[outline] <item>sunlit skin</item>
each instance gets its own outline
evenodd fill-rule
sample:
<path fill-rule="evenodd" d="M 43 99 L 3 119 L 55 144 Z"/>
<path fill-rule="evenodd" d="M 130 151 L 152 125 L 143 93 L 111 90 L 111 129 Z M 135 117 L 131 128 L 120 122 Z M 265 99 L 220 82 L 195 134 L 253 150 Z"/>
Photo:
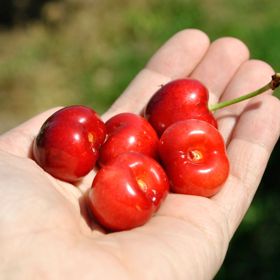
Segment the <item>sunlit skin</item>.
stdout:
<path fill-rule="evenodd" d="M 209 94 L 207 89 L 199 80 L 189 78 L 187 79 L 177 79 L 162 86 L 152 97 L 149 101 L 145 111 L 145 116 L 159 134 L 160 136 L 166 128 L 177 121 L 188 119 L 198 119 L 206 121 L 216 127 L 217 127 L 217 123 L 213 115 L 208 108 L 208 102 Z"/>
<path fill-rule="evenodd" d="M 87 107 L 78 105 L 62 108 L 49 117 L 42 126 L 39 133 L 36 138 L 33 145 L 33 155 L 36 161 L 43 169 L 56 178 L 69 182 L 74 182 L 79 180 L 90 172 L 94 167 L 98 157 L 100 146 L 104 142 L 106 129 L 104 124 L 95 111 Z"/>
<path fill-rule="evenodd" d="M 169 189 L 169 184 L 167 176 L 161 166 L 154 160 L 142 154 L 133 152 L 122 153 L 105 166 L 99 170 L 93 181 L 92 187 L 89 193 L 88 204 L 90 210 L 93 214 L 98 223 L 107 229 L 113 231 L 125 230 L 140 226 L 147 222 L 158 209 L 160 205 L 165 198 Z"/>
<path fill-rule="evenodd" d="M 158 142 L 159 140 L 157 134 L 153 128 L 148 122 L 147 120 L 140 116 L 132 113 L 121 113 L 116 115 L 111 118 L 105 123 L 108 136 L 106 141 L 101 148 L 100 152 L 99 163 L 100 165 L 104 165 L 121 153 L 131 151 L 138 152 L 153 158 L 157 157 Z"/>
<path fill-rule="evenodd" d="M 178 122 L 168 127 L 160 138 L 159 152 L 171 183 L 171 189 L 176 193 L 194 195 L 198 195 L 206 197 L 210 197 L 218 192 L 227 178 L 229 173 L 229 162 L 226 153 L 224 141 L 218 130 L 207 122 L 199 120 L 192 119 Z"/>

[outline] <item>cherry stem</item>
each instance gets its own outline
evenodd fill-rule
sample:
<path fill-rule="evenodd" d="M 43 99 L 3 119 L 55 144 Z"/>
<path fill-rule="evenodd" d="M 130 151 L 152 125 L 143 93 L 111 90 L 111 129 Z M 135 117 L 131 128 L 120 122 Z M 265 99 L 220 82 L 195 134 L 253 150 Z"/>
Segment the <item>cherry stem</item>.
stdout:
<path fill-rule="evenodd" d="M 209 110 L 213 112 L 219 109 L 226 107 L 230 105 L 235 104 L 240 102 L 251 98 L 261 94 L 268 90 L 275 90 L 280 84 L 280 73 L 275 73 L 272 77 L 271 81 L 269 83 L 255 91 L 252 92 L 236 98 L 231 100 L 226 101 L 215 104 L 209 106 Z"/>

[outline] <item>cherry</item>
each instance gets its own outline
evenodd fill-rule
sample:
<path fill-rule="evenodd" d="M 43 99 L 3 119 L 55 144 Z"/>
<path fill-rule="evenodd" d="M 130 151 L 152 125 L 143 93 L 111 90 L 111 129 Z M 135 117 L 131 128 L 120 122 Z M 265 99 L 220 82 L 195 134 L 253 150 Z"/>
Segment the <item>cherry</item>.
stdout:
<path fill-rule="evenodd" d="M 33 156 L 36 162 L 47 172 L 53 176 L 64 181 L 74 182 L 80 179 L 91 171 L 95 165 L 98 155 L 98 151 L 106 136 L 106 130 L 105 125 L 94 110 L 84 106 L 78 105 L 62 108 L 49 117 L 42 126 L 33 144 Z"/>
<path fill-rule="evenodd" d="M 171 190 L 177 193 L 203 196 L 210 197 L 217 193 L 227 178 L 229 173 L 229 162 L 227 157 L 223 139 L 219 132 L 216 128 L 205 121 L 190 119 L 191 120 L 180 121 L 168 127 L 162 135 L 159 144 L 159 154 L 162 160 L 170 182 Z"/>
<path fill-rule="evenodd" d="M 175 122 L 187 119 L 198 119 L 206 121 L 216 127 L 217 127 L 217 123 L 212 113 L 208 108 L 208 90 L 202 83 L 197 80 L 188 78 L 189 79 L 178 79 L 170 82 L 163 86 L 152 96 L 145 109 L 144 116 L 152 125 L 160 136 L 166 128 Z"/>
<path fill-rule="evenodd" d="M 131 113 L 121 113 L 114 116 L 105 123 L 106 127 L 107 134 L 107 138 L 106 142 L 102 146 L 100 152 L 99 163 L 101 166 L 106 164 L 120 154 L 125 152 L 132 151 L 141 153 L 151 157 L 156 158 L 157 156 L 158 141 L 159 141 L 157 134 L 153 128 L 146 119 L 138 115 Z"/>
<path fill-rule="evenodd" d="M 109 230 L 125 230 L 140 226 L 147 222 L 158 209 L 168 193 L 170 182 L 172 191 L 178 193 L 211 197 L 220 190 L 229 173 L 229 164 L 222 136 L 217 129 L 217 123 L 212 113 L 213 111 L 255 96 L 269 89 L 273 90 L 280 85 L 280 73 L 272 76 L 270 83 L 255 91 L 235 99 L 208 106 L 208 91 L 199 81 L 191 79 L 180 79 L 169 83 L 158 90 L 148 103 L 145 112 L 145 118 L 129 113 L 123 113 L 113 117 L 105 125 L 93 109 L 78 105 L 67 107 L 58 111 L 48 118 L 41 128 L 33 144 L 33 156 L 37 163 L 46 171 L 58 179 L 70 182 L 77 181 L 93 169 L 101 149 L 100 165 L 103 167 L 97 172 L 88 195 L 87 203 L 90 211 L 100 224 Z M 165 170 L 152 157 L 157 158 L 157 150 Z M 107 128 L 108 136 L 104 144 Z M 162 135 L 159 142 L 157 134 Z"/>
<path fill-rule="evenodd" d="M 167 195 L 169 187 L 168 179 L 162 167 L 153 159 L 142 154 L 133 152 L 128 152 L 121 154 L 99 170 L 93 181 L 88 197 L 88 203 L 89 209 L 93 215 L 102 226 L 112 231 L 117 231 L 130 229 L 142 225 L 148 221 L 158 208 Z"/>
<path fill-rule="evenodd" d="M 74 105 L 63 108 L 50 117 L 51 121 L 54 118 L 73 123 L 78 123 L 82 125 L 88 132 L 92 143 L 95 149 L 98 149 L 103 144 L 106 135 L 105 131 L 106 131 L 104 123 L 96 112 L 92 109 L 86 106 L 80 105 Z"/>
<path fill-rule="evenodd" d="M 205 121 L 217 128 L 217 122 L 212 113 L 217 110 L 253 97 L 269 90 L 275 90 L 280 84 L 280 73 L 275 73 L 271 78 L 270 82 L 257 90 L 234 99 L 211 105 L 208 105 L 209 94 L 207 89 L 200 81 L 190 78 L 173 80 L 160 88 L 150 99 L 145 109 L 144 115 L 160 136 L 166 128 L 175 122 L 188 119 L 197 119 Z"/>

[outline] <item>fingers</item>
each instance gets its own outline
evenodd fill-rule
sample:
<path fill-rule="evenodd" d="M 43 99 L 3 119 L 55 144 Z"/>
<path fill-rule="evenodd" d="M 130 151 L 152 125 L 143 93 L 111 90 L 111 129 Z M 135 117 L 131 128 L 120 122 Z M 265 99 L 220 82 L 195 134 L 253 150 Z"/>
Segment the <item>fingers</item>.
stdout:
<path fill-rule="evenodd" d="M 237 97 L 253 91 L 265 85 L 270 81 L 271 77 L 274 72 L 270 65 L 262 61 L 256 60 L 251 60 L 242 64 L 228 86 L 225 92 L 221 97 L 221 101 L 226 100 L 230 100 Z M 230 106 L 218 111 L 215 115 L 218 121 L 219 125 L 219 129 L 223 136 L 226 142 L 228 142 L 233 128 L 240 114 L 248 104 L 249 100 L 247 100 Z M 271 91 L 266 92 L 271 94 Z"/>
<path fill-rule="evenodd" d="M 196 67 L 198 63 L 203 57 L 209 46 L 209 41 L 207 36 L 199 30 L 189 29 L 180 32 L 176 34 L 160 48 L 158 52 L 152 57 L 145 68 L 138 74 L 125 91 L 118 99 L 104 116 L 104 119 L 107 119 L 113 115 L 125 111 L 129 112 L 140 113 L 154 92 L 162 85 L 177 77 L 184 77 L 189 75 L 192 70 Z"/>
<path fill-rule="evenodd" d="M 243 62 L 247 60 L 249 56 L 249 52 L 246 46 L 240 40 L 232 38 L 226 38 L 218 39 L 209 46 L 209 40 L 207 36 L 199 30 L 190 29 L 179 32 L 175 35 L 161 47 L 158 51 L 150 60 L 145 68 L 137 76 L 118 100 L 113 105 L 104 117 L 106 119 L 122 111 L 129 111 L 139 113 L 146 104 L 152 95 L 161 85 L 166 83 L 175 78 L 190 76 L 203 82 L 208 88 L 210 92 L 210 102 L 213 103 L 217 101 L 234 74 Z"/>
<path fill-rule="evenodd" d="M 210 43 L 207 35 L 199 30 L 192 29 L 189 29 L 179 32 L 174 36 L 165 44 L 164 44 L 150 60 L 146 67 L 154 72 L 159 73 L 172 79 L 180 78 L 188 75 L 201 60 L 208 48 Z"/>
<path fill-rule="evenodd" d="M 56 111 L 62 107 L 56 107 L 58 108 L 53 108 L 42 113 L 25 122 L 19 126 L 1 135 L 0 136 L 0 150 L 7 151 L 12 154 L 17 156 L 26 157 L 30 157 L 31 150 L 31 146 L 34 139 L 38 133 L 44 121 L 51 115 Z"/>
<path fill-rule="evenodd" d="M 231 165 L 231 173 L 226 183 L 220 192 L 213 198 L 222 208 L 228 217 L 229 226 L 231 230 L 231 234 L 233 234 L 247 210 L 253 198 L 267 164 L 272 150 L 280 134 L 280 102 L 274 97 L 270 95 L 264 95 L 250 101 L 241 115 L 239 120 L 233 132 L 228 148 L 228 154 Z"/>
<path fill-rule="evenodd" d="M 193 29 L 188 29 L 175 34 L 171 39 L 164 44 L 148 63 L 145 69 L 140 72 L 117 101 L 113 105 L 103 117 L 104 121 L 115 114 L 125 111 L 139 113 L 146 104 L 154 92 L 162 85 L 174 78 L 188 76 L 192 72 L 193 77 L 199 78 L 207 84 L 211 91 L 216 91 L 219 96 L 223 89 L 240 63 L 246 59 L 248 55 L 247 49 L 238 39 L 227 38 L 216 40 L 209 49 L 209 39 L 203 32 Z M 28 154 L 30 146 L 31 140 L 37 132 L 44 119 L 52 113 L 47 112 L 40 117 L 36 117 L 23 125 L 4 135 L 0 139 L 1 147 L 7 149 L 11 143 L 13 147 L 10 151 L 16 154 L 24 156 Z M 217 78 L 216 73 L 220 73 L 221 78 Z M 215 82 L 216 78 L 220 82 Z M 222 66 L 218 68 L 219 63 Z M 21 149 L 24 145 L 25 149 Z"/>
<path fill-rule="evenodd" d="M 212 43 L 204 58 L 196 68 L 191 76 L 201 81 L 208 89 L 210 93 L 210 104 L 216 103 L 234 74 L 243 62 L 249 59 L 249 52 L 246 46 L 240 40 L 233 38 L 222 38 L 218 39 Z"/>

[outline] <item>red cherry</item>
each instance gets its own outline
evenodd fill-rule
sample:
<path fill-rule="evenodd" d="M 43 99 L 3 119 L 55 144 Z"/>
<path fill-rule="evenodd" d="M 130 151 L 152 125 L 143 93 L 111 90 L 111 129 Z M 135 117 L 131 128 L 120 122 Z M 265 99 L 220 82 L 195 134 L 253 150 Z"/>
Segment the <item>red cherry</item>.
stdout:
<path fill-rule="evenodd" d="M 102 166 L 106 164 L 120 154 L 129 151 L 138 152 L 154 158 L 156 158 L 157 154 L 158 142 L 159 140 L 157 134 L 153 128 L 146 119 L 138 115 L 131 113 L 121 113 L 114 116 L 105 123 L 106 127 L 107 135 L 107 140 L 103 145 L 100 151 L 99 163 Z"/>
<path fill-rule="evenodd" d="M 53 176 L 64 181 L 73 182 L 80 179 L 91 171 L 95 165 L 98 155 L 98 151 L 105 137 L 105 125 L 93 110 L 84 106 L 72 106 L 61 109 L 48 118 L 41 128 L 39 133 L 36 138 L 33 145 L 33 155 L 36 162 L 47 172 Z"/>
<path fill-rule="evenodd" d="M 105 139 L 106 133 L 106 129 L 104 123 L 96 112 L 92 109 L 88 107 L 81 105 L 74 105 L 63 108 L 52 115 L 49 119 L 50 122 L 54 119 L 57 120 L 59 119 L 66 122 L 77 123 L 81 124 L 91 135 L 88 136 L 91 138 L 92 145 L 98 150 L 103 143 Z"/>
<path fill-rule="evenodd" d="M 147 222 L 159 207 L 161 203 L 166 197 L 169 187 L 168 179 L 162 167 L 154 160 L 140 153 L 129 152 L 121 154 L 105 166 L 100 169 L 94 179 L 88 198 L 89 208 L 99 223 L 106 228 L 113 231 L 125 230 L 140 226 Z"/>
<path fill-rule="evenodd" d="M 159 149 L 159 153 L 170 181 L 171 188 L 174 192 L 178 193 L 203 196 L 208 197 L 212 196 L 217 193 L 227 178 L 229 173 L 229 162 L 227 157 L 223 139 L 218 130 L 213 126 L 206 122 L 200 120 L 190 119 L 192 120 L 181 121 L 174 124 L 165 130 L 160 140 Z"/>
<path fill-rule="evenodd" d="M 208 90 L 202 83 L 197 80 L 191 79 L 179 79 L 170 82 L 160 88 L 151 98 L 145 110 L 145 117 L 152 125 L 160 136 L 166 128 L 175 122 L 188 119 L 198 119 L 206 121 L 216 127 L 217 127 L 217 123 L 212 113 L 208 108 Z"/>

